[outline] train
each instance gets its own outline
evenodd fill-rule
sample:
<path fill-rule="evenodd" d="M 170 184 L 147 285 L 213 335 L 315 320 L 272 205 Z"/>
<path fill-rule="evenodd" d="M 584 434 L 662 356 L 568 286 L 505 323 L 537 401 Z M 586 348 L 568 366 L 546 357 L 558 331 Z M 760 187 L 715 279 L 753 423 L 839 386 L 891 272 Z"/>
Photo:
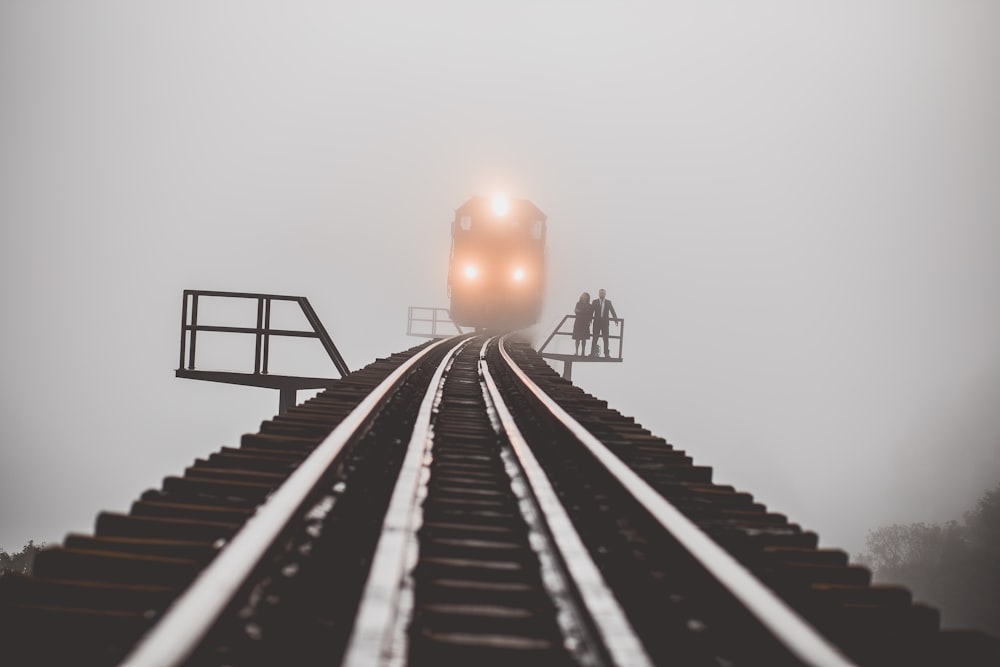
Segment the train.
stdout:
<path fill-rule="evenodd" d="M 448 275 L 448 288 L 451 319 L 460 326 L 490 331 L 503 331 L 527 327 L 537 322 L 541 313 L 545 283 L 546 255 L 546 215 L 530 201 L 498 195 L 493 197 L 474 196 L 457 209 L 451 225 L 451 247 Z"/>

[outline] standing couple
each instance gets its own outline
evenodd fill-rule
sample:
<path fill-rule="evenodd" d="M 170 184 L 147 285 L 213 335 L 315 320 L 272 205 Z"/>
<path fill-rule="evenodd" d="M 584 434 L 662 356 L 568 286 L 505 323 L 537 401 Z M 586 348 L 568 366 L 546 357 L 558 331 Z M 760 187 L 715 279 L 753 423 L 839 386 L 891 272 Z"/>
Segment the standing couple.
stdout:
<path fill-rule="evenodd" d="M 598 357 L 598 338 L 602 335 L 604 343 L 604 354 L 605 358 L 610 358 L 609 341 L 609 317 L 618 325 L 619 321 L 612 302 L 606 298 L 606 293 L 604 289 L 599 289 L 599 297 L 591 302 L 590 293 L 583 292 L 575 306 L 575 321 L 572 335 L 575 345 L 575 355 L 584 356 L 586 352 L 586 342 L 591 336 L 591 324 L 593 320 L 593 338 L 590 356 Z"/>

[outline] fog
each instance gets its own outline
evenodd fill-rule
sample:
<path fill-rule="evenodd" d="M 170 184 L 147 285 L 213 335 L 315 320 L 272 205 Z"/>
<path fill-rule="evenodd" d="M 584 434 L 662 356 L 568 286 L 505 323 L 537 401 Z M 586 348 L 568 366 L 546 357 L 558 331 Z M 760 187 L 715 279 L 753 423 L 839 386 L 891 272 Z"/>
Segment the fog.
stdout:
<path fill-rule="evenodd" d="M 0 549 L 15 550 L 29 540 L 58 542 L 70 531 L 91 531 L 98 510 L 124 511 L 142 491 L 223 445 L 231 445 L 277 411 L 277 392 L 175 379 L 183 288 L 292 294 L 308 297 L 352 369 L 420 342 L 405 335 L 407 306 L 447 306 L 446 267 L 452 211 L 470 197 L 502 191 L 534 201 L 548 216 L 549 281 L 540 341 L 584 292 L 604 287 L 627 323 L 623 365 L 575 365 L 573 381 L 715 470 L 715 475 L 820 534 L 823 544 L 858 551 L 868 529 L 887 523 L 955 519 L 1000 479 L 1000 5 L 986 1 L 800 3 L 406 2 L 33 2 L 0 3 L 0 260 L 3 325 L 0 329 Z M 310 375 L 334 374 L 320 359 Z"/>

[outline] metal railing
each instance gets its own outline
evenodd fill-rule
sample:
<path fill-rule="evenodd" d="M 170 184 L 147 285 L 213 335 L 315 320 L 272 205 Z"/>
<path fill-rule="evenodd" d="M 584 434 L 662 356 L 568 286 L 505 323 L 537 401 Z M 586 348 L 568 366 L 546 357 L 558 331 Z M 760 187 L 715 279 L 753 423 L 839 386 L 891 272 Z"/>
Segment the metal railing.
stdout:
<path fill-rule="evenodd" d="M 418 307 L 410 306 L 408 309 L 407 336 L 423 337 L 432 339 L 449 337 L 453 335 L 465 333 L 460 326 L 452 320 L 449 309 L 436 307 Z M 430 332 L 420 331 L 415 330 L 414 323 L 428 323 L 432 326 Z M 449 327 L 449 332 L 438 331 L 438 324 Z M 450 331 L 451 327 L 455 331 Z"/>
<path fill-rule="evenodd" d="M 538 353 L 543 356 L 557 354 L 552 352 L 546 352 L 546 348 L 553 339 L 557 336 L 563 336 L 572 337 L 573 333 L 571 324 L 569 331 L 562 331 L 563 327 L 567 321 L 571 321 L 575 324 L 576 314 L 570 314 L 565 316 L 539 348 Z M 620 361 L 622 360 L 623 344 L 625 321 L 622 317 L 617 320 L 619 324 L 617 334 L 613 334 L 609 324 L 609 346 L 611 340 L 618 340 L 618 352 L 616 357 L 611 357 Z M 591 333 L 587 340 L 593 341 L 593 334 Z M 610 357 L 607 349 L 604 353 Z M 598 337 L 603 340 L 603 336 Z"/>
<path fill-rule="evenodd" d="M 201 290 L 184 290 L 181 333 L 179 368 L 194 371 L 196 366 L 197 332 L 222 332 L 254 335 L 256 339 L 253 375 L 268 374 L 270 343 L 271 336 L 317 338 L 342 377 L 351 372 L 307 298 L 295 296 Z M 257 303 L 256 327 L 219 326 L 198 324 L 199 297 L 214 297 L 244 299 L 255 299 Z M 296 302 L 313 330 L 307 331 L 276 329 L 270 328 L 272 301 Z M 185 356 L 188 364 L 185 368 Z"/>

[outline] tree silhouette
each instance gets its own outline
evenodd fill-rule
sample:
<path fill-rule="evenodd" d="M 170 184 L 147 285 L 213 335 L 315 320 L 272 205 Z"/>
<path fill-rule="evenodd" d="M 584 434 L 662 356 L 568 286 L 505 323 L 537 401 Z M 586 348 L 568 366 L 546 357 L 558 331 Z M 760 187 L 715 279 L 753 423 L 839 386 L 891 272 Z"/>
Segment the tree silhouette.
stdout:
<path fill-rule="evenodd" d="M 918 523 L 886 526 L 869 531 L 866 540 L 867 551 L 855 559 L 869 567 L 878 581 L 900 583 L 910 588 L 915 596 L 941 609 L 943 624 L 948 627 L 978 628 L 1000 637 L 1000 484 L 983 495 L 974 509 L 964 515 L 964 524 L 952 520 L 942 525 Z"/>
<path fill-rule="evenodd" d="M 30 574 L 32 569 L 35 556 L 40 549 L 45 546 L 44 543 L 40 545 L 36 545 L 33 541 L 29 541 L 22 549 L 21 551 L 10 554 L 0 548 L 0 573 L 4 573 L 8 572 L 22 574 Z"/>

